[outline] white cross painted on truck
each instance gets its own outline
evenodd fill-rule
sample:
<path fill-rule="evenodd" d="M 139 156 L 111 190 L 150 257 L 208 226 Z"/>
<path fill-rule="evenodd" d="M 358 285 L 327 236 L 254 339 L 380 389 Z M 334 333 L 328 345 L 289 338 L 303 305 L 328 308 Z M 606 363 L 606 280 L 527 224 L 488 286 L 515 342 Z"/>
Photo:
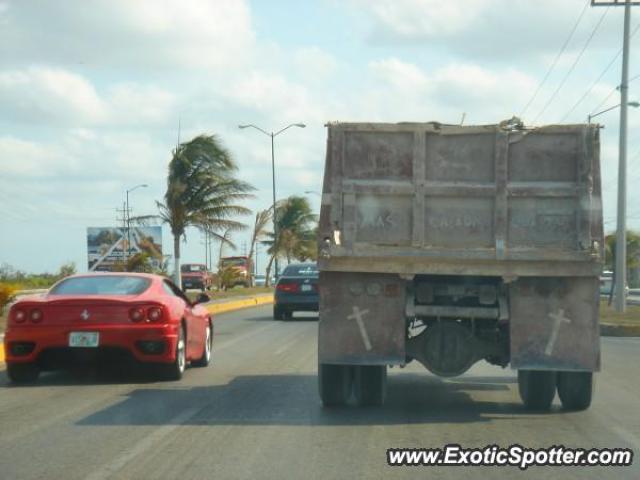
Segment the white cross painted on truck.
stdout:
<path fill-rule="evenodd" d="M 557 338 L 561 324 L 564 323 L 570 324 L 572 320 L 564 316 L 564 310 L 559 308 L 558 313 L 552 313 L 548 315 L 554 322 L 551 335 L 547 343 L 545 350 L 545 355 L 550 356 L 552 352 L 557 339 Z"/>
<path fill-rule="evenodd" d="M 365 347 L 367 351 L 371 350 L 372 346 L 367 332 L 364 323 L 363 319 L 364 315 L 369 313 L 369 309 L 362 310 L 357 306 L 353 306 L 353 313 L 346 318 L 350 320 L 355 319 L 358 325 L 363 342 Z"/>

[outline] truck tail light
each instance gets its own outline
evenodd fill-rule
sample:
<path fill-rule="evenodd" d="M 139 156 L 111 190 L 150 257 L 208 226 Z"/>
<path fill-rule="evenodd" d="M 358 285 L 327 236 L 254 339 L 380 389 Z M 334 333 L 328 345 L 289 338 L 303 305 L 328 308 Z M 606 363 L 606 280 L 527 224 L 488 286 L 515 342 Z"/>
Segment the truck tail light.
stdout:
<path fill-rule="evenodd" d="M 139 322 L 143 320 L 144 318 L 144 310 L 141 308 L 133 308 L 129 310 L 129 317 L 131 321 L 135 322 Z"/>
<path fill-rule="evenodd" d="M 147 319 L 152 322 L 157 322 L 161 320 L 163 315 L 162 314 L 162 309 L 158 307 L 152 307 L 147 310 Z"/>
<path fill-rule="evenodd" d="M 30 320 L 34 323 L 38 323 L 42 321 L 43 317 L 43 313 L 42 310 L 36 308 L 36 309 L 31 310 L 29 316 Z"/>

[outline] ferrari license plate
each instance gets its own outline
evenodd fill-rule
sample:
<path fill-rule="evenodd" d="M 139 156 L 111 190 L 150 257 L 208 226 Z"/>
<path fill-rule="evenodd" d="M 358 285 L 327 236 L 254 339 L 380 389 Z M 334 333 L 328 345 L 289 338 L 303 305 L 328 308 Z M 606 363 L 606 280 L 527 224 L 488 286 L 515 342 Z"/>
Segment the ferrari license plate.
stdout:
<path fill-rule="evenodd" d="M 69 336 L 69 347 L 98 347 L 99 343 L 99 332 L 71 332 Z"/>

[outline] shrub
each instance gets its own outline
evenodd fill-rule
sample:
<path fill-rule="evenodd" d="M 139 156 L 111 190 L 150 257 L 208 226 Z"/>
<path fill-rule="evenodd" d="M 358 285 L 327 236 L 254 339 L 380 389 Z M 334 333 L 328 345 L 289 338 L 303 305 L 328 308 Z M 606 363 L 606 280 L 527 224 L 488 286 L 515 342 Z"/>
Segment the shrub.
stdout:
<path fill-rule="evenodd" d="M 6 306 L 13 300 L 18 289 L 15 285 L 3 282 L 0 282 L 0 315 Z"/>

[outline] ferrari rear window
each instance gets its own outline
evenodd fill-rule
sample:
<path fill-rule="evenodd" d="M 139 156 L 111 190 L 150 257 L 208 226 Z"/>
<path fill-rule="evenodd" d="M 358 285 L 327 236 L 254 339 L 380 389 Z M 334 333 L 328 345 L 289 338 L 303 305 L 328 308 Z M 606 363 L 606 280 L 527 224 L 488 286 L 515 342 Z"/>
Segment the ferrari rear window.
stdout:
<path fill-rule="evenodd" d="M 51 295 L 135 295 L 142 293 L 151 285 L 150 279 L 130 276 L 117 276 L 89 276 L 68 278 L 57 285 L 48 293 Z"/>

